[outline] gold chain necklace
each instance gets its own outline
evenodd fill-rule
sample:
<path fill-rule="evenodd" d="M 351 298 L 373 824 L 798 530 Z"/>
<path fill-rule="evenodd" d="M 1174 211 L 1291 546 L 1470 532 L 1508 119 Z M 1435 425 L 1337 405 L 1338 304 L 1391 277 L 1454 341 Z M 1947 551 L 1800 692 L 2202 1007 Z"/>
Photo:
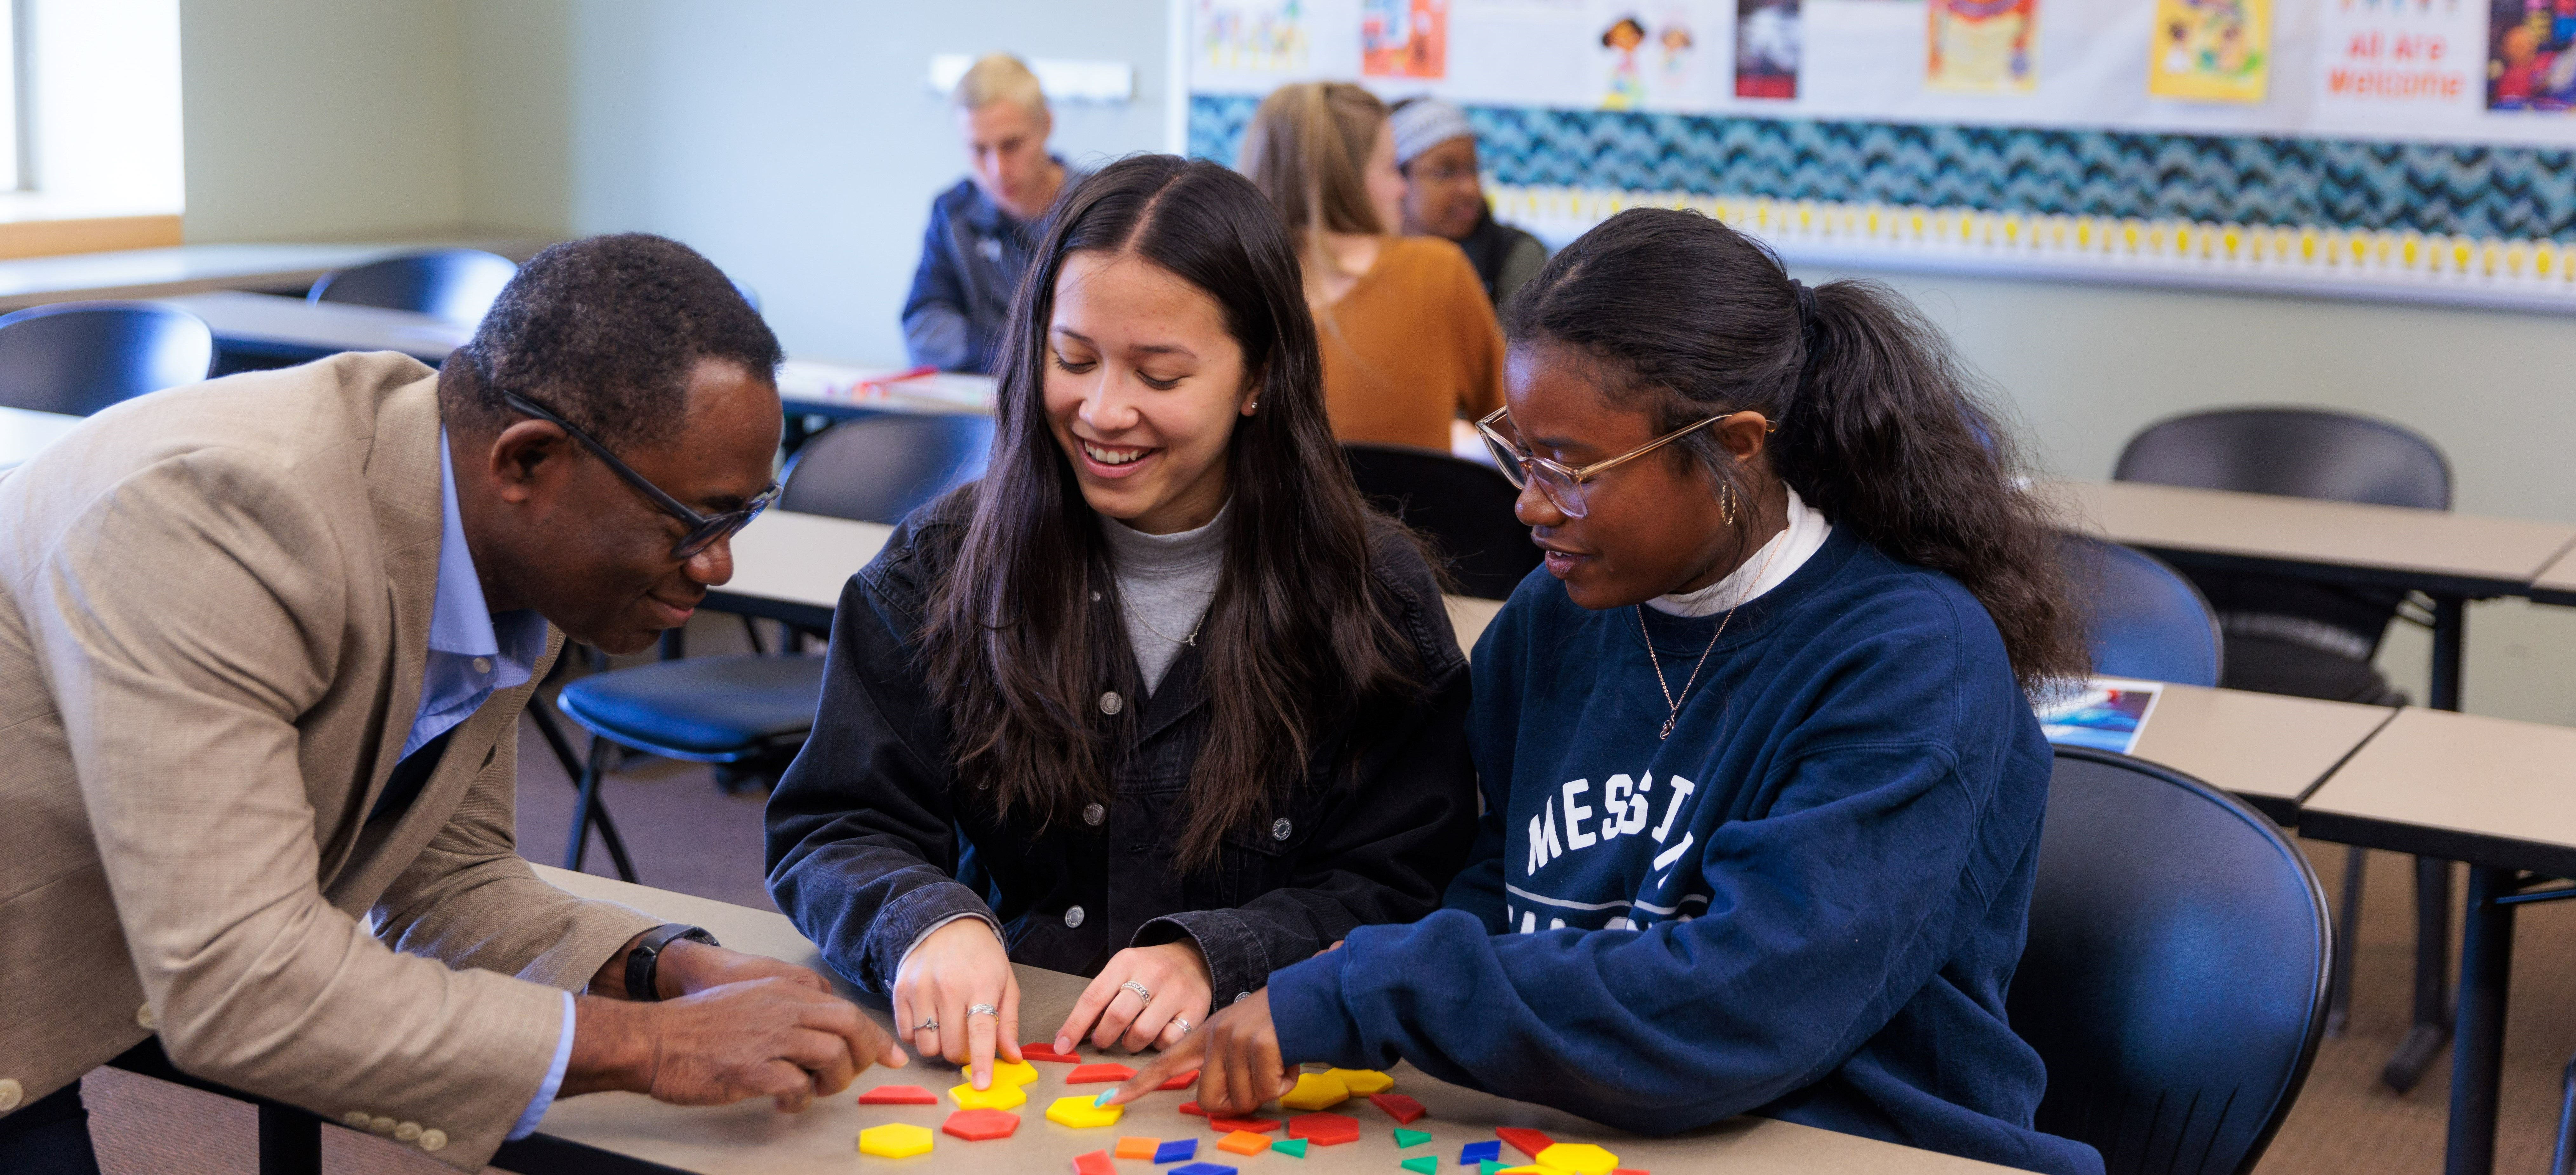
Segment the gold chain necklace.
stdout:
<path fill-rule="evenodd" d="M 1643 615 L 1643 604 L 1634 605 L 1644 641 L 1661 690 L 1668 705 L 1668 715 L 1659 734 L 1659 741 L 1668 740 L 1677 723 L 1679 711 L 1695 684 L 1696 678 L 1738 609 L 1753 597 L 1752 589 L 1759 588 L 1770 567 L 1786 544 L 1787 534 L 1785 527 L 1748 589 L 1746 597 L 1729 607 L 1716 631 L 1687 679 L 1679 697 L 1675 698 L 1662 669 Z"/>
<path fill-rule="evenodd" d="M 1204 606 L 1200 615 L 1186 638 L 1174 638 L 1157 627 L 1140 612 L 1130 613 L 1133 619 L 1142 624 L 1150 631 L 1164 640 L 1177 646 L 1182 645 L 1196 648 L 1196 640 L 1212 607 L 1213 593 L 1210 593 L 1208 606 Z"/>

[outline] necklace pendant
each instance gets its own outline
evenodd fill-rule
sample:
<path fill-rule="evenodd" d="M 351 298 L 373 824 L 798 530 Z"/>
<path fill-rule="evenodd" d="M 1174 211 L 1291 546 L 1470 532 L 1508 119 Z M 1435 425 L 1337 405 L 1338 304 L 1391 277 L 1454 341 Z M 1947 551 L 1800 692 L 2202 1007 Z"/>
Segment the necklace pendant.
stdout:
<path fill-rule="evenodd" d="M 1677 715 L 1668 718 L 1661 728 L 1658 741 L 1667 740 L 1674 729 Z"/>

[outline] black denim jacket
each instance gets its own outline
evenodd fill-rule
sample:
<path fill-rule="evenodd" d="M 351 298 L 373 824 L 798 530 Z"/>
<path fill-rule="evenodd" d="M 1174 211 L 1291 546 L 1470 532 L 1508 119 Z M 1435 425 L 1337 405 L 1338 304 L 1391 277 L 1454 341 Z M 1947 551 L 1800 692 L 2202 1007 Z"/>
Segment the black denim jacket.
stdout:
<path fill-rule="evenodd" d="M 1325 732 L 1302 784 L 1257 825 L 1228 830 L 1212 867 L 1184 876 L 1172 862 L 1187 781 L 1208 727 L 1197 649 L 1184 649 L 1152 696 L 1125 729 L 1131 738 L 1113 754 L 1113 801 L 1041 831 L 1023 812 L 997 822 L 990 805 L 953 782 L 948 727 L 916 662 L 926 603 L 955 560 L 971 510 L 971 486 L 915 513 L 846 587 L 837 610 L 816 728 L 766 808 L 768 883 L 773 898 L 841 974 L 864 991 L 887 995 L 903 955 L 926 929 L 960 914 L 993 918 L 1014 961 L 1065 972 L 1094 975 L 1118 949 L 1192 938 L 1208 962 L 1216 1008 L 1263 986 L 1270 972 L 1310 957 L 1360 924 L 1414 921 L 1437 908 L 1474 835 L 1476 788 L 1463 730 L 1470 696 L 1465 665 L 1431 571 L 1407 543 L 1378 541 L 1376 576 L 1425 666 L 1422 692 L 1349 771 L 1339 767 L 1342 732 Z"/>

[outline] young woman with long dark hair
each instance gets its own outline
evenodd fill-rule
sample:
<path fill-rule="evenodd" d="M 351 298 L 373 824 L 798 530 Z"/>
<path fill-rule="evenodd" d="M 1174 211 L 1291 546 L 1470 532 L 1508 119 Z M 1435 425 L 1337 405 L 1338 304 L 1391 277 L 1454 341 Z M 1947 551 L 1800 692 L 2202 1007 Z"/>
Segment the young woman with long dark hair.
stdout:
<path fill-rule="evenodd" d="M 1548 555 L 1478 642 L 1470 739 L 1488 805 L 1473 858 L 1436 913 L 1411 926 L 1360 927 L 1337 950 L 1275 972 L 1266 991 L 1225 1011 L 1120 1091 L 1123 1098 L 1203 1063 L 1198 1102 L 1214 1113 L 1242 1112 L 1285 1087 L 1284 1061 L 1376 1067 L 1401 1056 L 1434 1075 L 1643 1132 L 1668 1133 L 1751 1112 L 2042 1172 L 2099 1173 L 2095 1151 L 2032 1128 L 2046 1074 L 2005 1020 L 2006 987 L 2021 952 L 2051 758 L 2026 692 L 2085 673 L 2088 661 L 2043 510 L 2017 483 L 2006 428 L 1983 408 L 1939 335 L 1887 290 L 1847 280 L 1808 290 L 1755 243 L 1697 213 L 1636 209 L 1609 219 L 1552 259 L 1509 306 L 1507 406 L 1484 423 L 1499 461 L 1523 488 L 1516 510 Z"/>
<path fill-rule="evenodd" d="M 1315 339 L 1289 234 L 1251 183 L 1216 164 L 1145 155 L 1104 167 L 1064 196 L 1017 298 L 1001 370 L 996 448 L 986 477 L 913 514 L 846 588 L 837 612 L 816 728 L 768 806 L 770 892 L 851 983 L 891 998 L 898 1025 L 917 1048 L 969 1066 L 980 1089 L 996 1056 L 1020 1058 L 1013 960 L 1096 977 L 1055 1040 L 1160 1047 L 1360 924 L 1415 919 L 1434 909 L 1472 841 L 1476 799 L 1464 741 L 1467 674 L 1433 574 L 1407 532 L 1365 507 L 1326 425 Z"/>

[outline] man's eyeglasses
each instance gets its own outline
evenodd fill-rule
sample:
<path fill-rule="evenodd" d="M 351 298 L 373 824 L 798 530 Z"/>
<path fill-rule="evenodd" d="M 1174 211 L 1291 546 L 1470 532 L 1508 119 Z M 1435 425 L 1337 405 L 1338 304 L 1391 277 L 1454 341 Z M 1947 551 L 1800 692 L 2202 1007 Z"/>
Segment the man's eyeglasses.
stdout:
<path fill-rule="evenodd" d="M 1730 418 L 1734 413 L 1710 417 L 1660 436 L 1633 450 L 1578 469 L 1529 453 L 1514 440 L 1504 435 L 1497 426 L 1507 425 L 1507 408 L 1500 408 L 1476 422 L 1475 427 L 1496 461 L 1497 466 L 1517 488 L 1526 489 L 1535 481 L 1543 495 L 1568 517 L 1581 518 L 1587 516 L 1586 486 L 1599 475 L 1705 427 Z"/>
<path fill-rule="evenodd" d="M 598 456 L 613 472 L 634 487 L 663 512 L 677 519 L 688 529 L 672 550 L 671 559 L 686 561 L 744 527 L 777 500 L 782 488 L 774 483 L 738 509 L 710 516 L 701 514 L 659 488 L 612 453 L 597 439 L 551 410 L 519 394 L 504 391 L 504 401 L 516 411 L 552 423 Z"/>

